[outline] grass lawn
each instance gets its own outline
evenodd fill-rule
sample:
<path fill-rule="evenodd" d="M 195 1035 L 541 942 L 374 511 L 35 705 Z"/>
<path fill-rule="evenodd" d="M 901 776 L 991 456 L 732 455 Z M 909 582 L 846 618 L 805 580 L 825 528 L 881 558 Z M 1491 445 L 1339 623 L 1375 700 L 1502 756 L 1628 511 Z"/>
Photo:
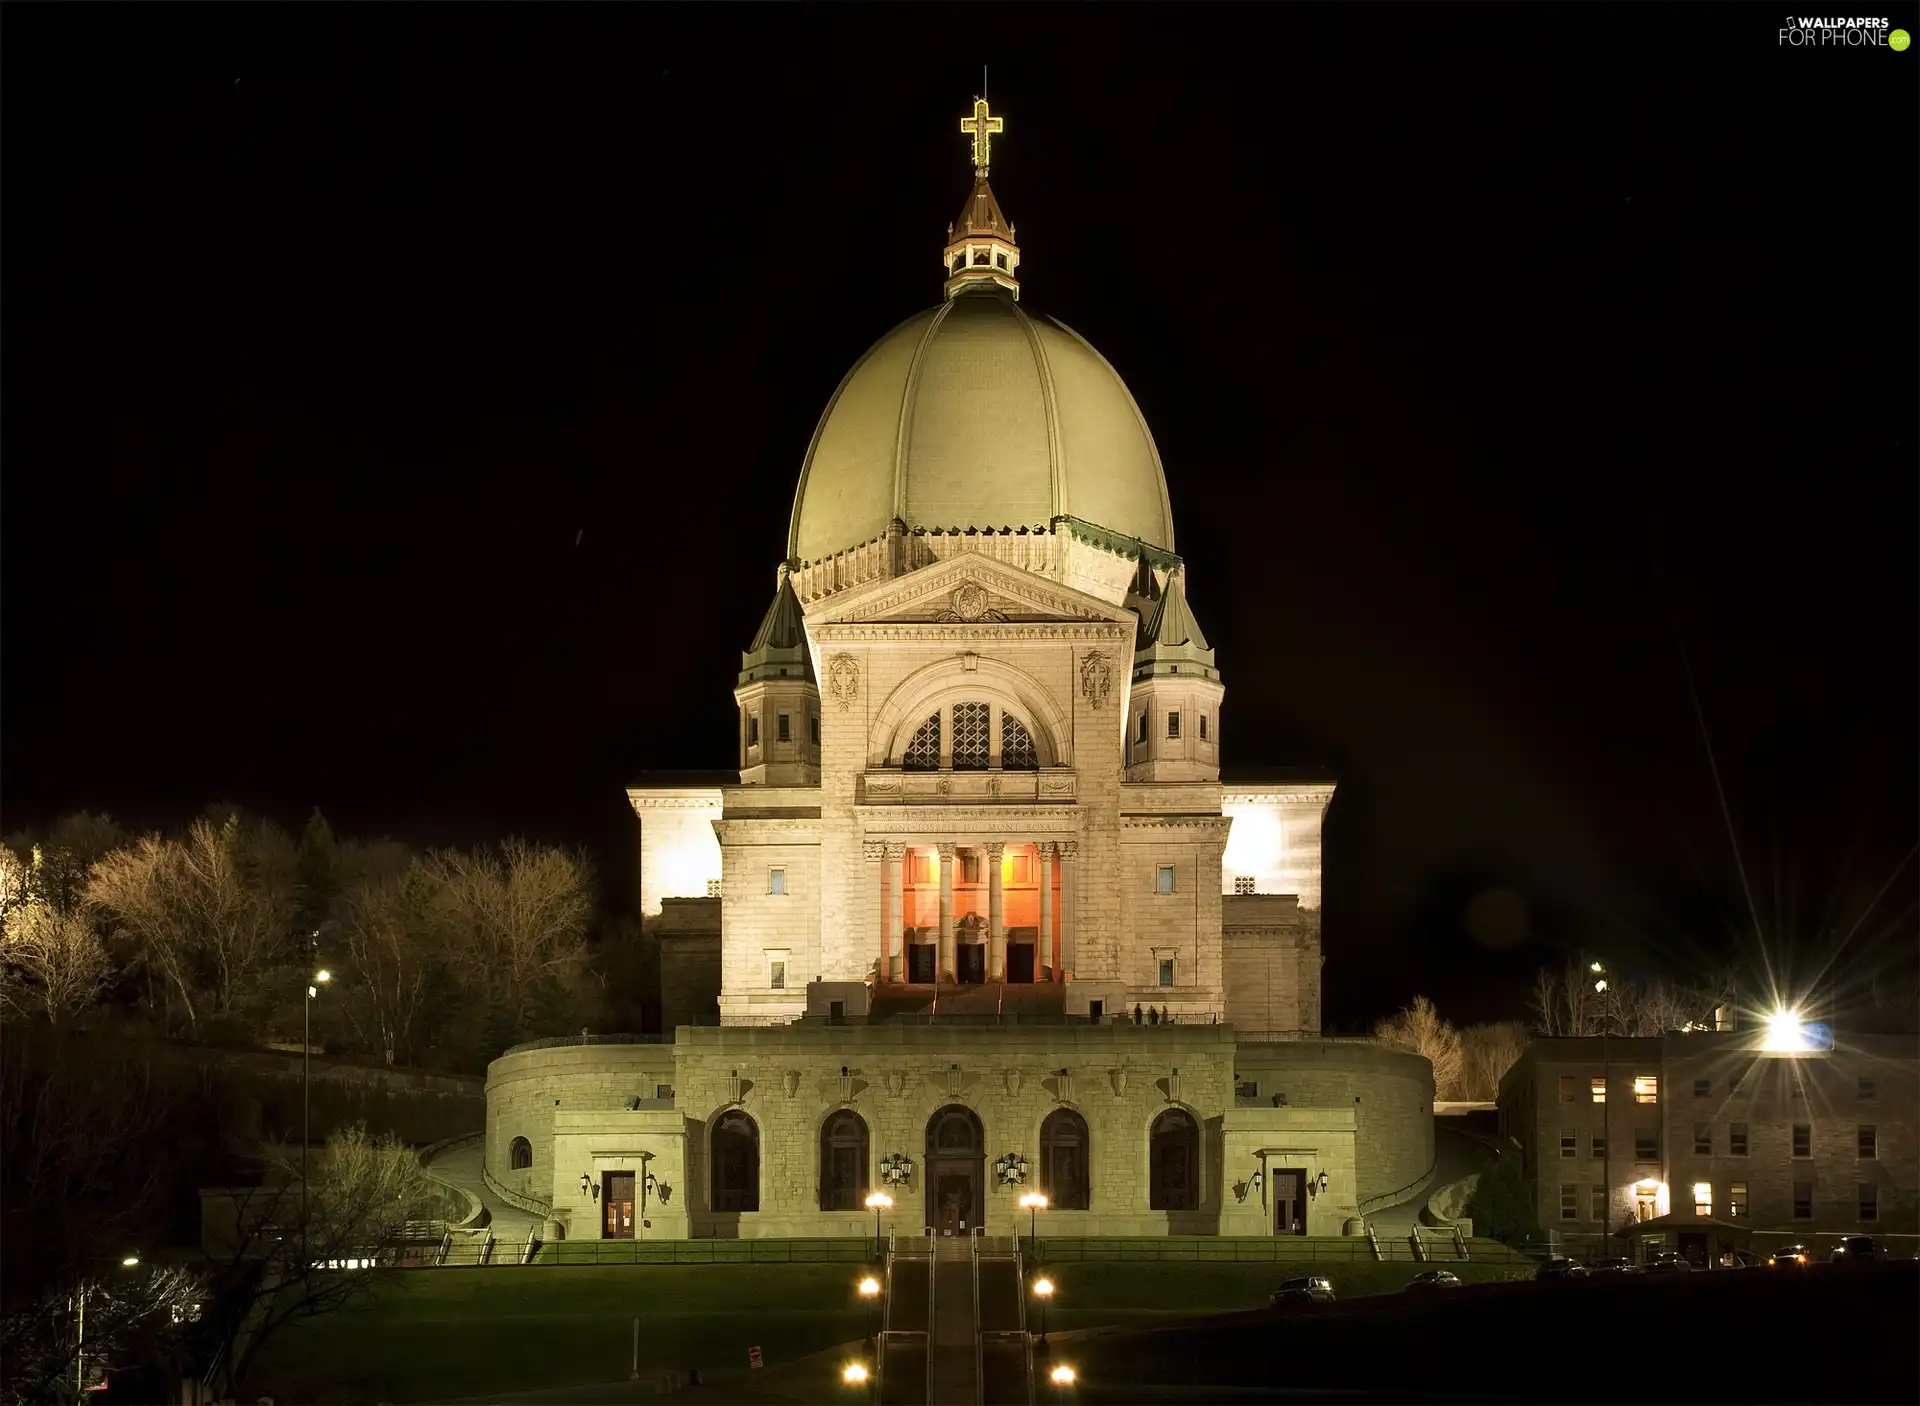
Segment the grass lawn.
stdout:
<path fill-rule="evenodd" d="M 262 1348 L 247 1390 L 299 1402 L 342 1403 L 441 1401 L 625 1380 L 632 1366 L 632 1319 L 641 1318 L 640 1370 L 744 1368 L 749 1347 L 760 1346 L 769 1368 L 863 1336 L 869 1329 L 868 1311 L 855 1292 L 854 1266 L 831 1263 L 682 1266 L 512 1267 L 403 1272 L 338 1313 L 287 1326 Z"/>

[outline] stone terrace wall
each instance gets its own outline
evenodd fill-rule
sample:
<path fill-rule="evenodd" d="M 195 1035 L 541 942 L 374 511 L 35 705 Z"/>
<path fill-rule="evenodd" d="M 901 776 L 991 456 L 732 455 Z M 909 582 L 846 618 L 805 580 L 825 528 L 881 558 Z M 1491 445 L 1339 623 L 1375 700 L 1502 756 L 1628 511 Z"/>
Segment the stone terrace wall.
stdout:
<path fill-rule="evenodd" d="M 543 1200 L 554 1199 L 553 1139 L 555 1110 L 617 1110 L 634 1098 L 653 1099 L 659 1086 L 674 1082 L 674 1050 L 665 1044 L 573 1044 L 506 1054 L 490 1063 L 485 1088 L 485 1167 L 509 1191 Z M 514 1137 L 523 1135 L 531 1142 L 533 1157 L 531 1168 L 512 1170 L 509 1149 Z"/>

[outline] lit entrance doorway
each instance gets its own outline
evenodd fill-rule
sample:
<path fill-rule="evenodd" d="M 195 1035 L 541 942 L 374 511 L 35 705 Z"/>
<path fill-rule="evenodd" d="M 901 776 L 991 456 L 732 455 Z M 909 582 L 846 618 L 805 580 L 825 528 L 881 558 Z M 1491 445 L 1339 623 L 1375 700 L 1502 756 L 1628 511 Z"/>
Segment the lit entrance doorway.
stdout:
<path fill-rule="evenodd" d="M 1274 1232 L 1278 1235 L 1304 1235 L 1307 1215 L 1306 1205 L 1305 1172 L 1301 1170 L 1277 1170 L 1272 1173 L 1272 1193 L 1274 1209 Z"/>
<path fill-rule="evenodd" d="M 984 1134 L 977 1116 L 964 1107 L 950 1107 L 937 1111 L 928 1122 L 926 1154 L 926 1222 L 940 1235 L 966 1235 L 984 1222 Z"/>
<path fill-rule="evenodd" d="M 603 1238 L 634 1239 L 634 1211 L 636 1179 L 635 1173 L 629 1171 L 603 1173 L 602 1202 L 604 1209 Z"/>

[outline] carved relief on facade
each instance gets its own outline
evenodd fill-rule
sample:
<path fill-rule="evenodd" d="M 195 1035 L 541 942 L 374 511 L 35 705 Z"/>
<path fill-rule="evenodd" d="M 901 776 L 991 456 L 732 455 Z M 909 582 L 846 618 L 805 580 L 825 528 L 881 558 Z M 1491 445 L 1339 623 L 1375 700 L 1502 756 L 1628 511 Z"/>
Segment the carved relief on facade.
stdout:
<path fill-rule="evenodd" d="M 829 662 L 827 669 L 827 686 L 829 694 L 844 709 L 850 708 L 858 695 L 860 682 L 858 665 L 851 655 L 843 652 L 835 655 Z"/>
<path fill-rule="evenodd" d="M 1080 671 L 1081 692 L 1091 706 L 1096 709 L 1103 708 L 1112 690 L 1112 669 L 1106 655 L 1099 651 L 1090 651 L 1082 660 Z"/>

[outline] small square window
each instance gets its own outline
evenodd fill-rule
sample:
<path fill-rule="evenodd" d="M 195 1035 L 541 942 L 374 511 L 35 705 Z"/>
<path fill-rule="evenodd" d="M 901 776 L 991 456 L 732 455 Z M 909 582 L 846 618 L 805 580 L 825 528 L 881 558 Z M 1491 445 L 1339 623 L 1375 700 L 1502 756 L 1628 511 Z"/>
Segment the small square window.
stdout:
<path fill-rule="evenodd" d="M 1792 1187 L 1792 1219 L 1797 1220 L 1812 1220 L 1813 1186 L 1811 1182 L 1793 1182 Z"/>
<path fill-rule="evenodd" d="M 1591 1135 L 1591 1157 L 1595 1159 L 1605 1159 L 1607 1152 L 1607 1139 L 1604 1133 L 1596 1133 Z"/>
<path fill-rule="evenodd" d="M 1603 1186 L 1596 1186 L 1591 1189 L 1591 1207 L 1590 1220 L 1605 1226 L 1608 1219 L 1608 1202 L 1607 1189 Z"/>
<path fill-rule="evenodd" d="M 1577 1101 L 1579 1080 L 1573 1076 L 1560 1076 L 1559 1081 L 1559 1100 L 1563 1103 L 1572 1103 Z"/>
<path fill-rule="evenodd" d="M 1659 1100 L 1659 1080 L 1657 1076 L 1646 1075 L 1635 1077 L 1633 1084 L 1635 1101 L 1640 1104 L 1657 1104 Z"/>
<path fill-rule="evenodd" d="M 1749 1154 L 1749 1131 L 1748 1124 L 1741 1122 L 1731 1123 L 1729 1129 L 1728 1152 L 1730 1156 L 1744 1157 Z"/>
<path fill-rule="evenodd" d="M 1174 868 L 1170 866 L 1160 866 L 1158 871 L 1156 892 L 1160 894 L 1172 894 L 1174 890 Z"/>
<path fill-rule="evenodd" d="M 1730 1217 L 1739 1218 L 1749 1215 L 1749 1202 L 1748 1183 L 1734 1182 L 1729 1185 L 1728 1205 L 1727 1210 Z"/>
<path fill-rule="evenodd" d="M 1874 1101 L 1877 1094 L 1877 1087 L 1875 1079 L 1867 1077 L 1862 1077 L 1857 1080 L 1857 1097 L 1862 1101 Z"/>
<path fill-rule="evenodd" d="M 1693 1126 L 1693 1151 L 1696 1156 L 1711 1156 L 1713 1151 L 1712 1127 L 1710 1123 L 1696 1122 Z"/>
<path fill-rule="evenodd" d="M 672 1100 L 675 1096 L 673 1086 L 669 1084 L 656 1084 L 654 1094 L 656 1100 Z"/>
<path fill-rule="evenodd" d="M 1565 1220 L 1577 1220 L 1579 1216 L 1579 1186 L 1572 1184 L 1562 1184 L 1561 1192 L 1560 1219 Z"/>
<path fill-rule="evenodd" d="M 1857 1130 L 1857 1152 L 1860 1160 L 1877 1160 L 1877 1129 L 1875 1125 L 1860 1125 Z"/>
<path fill-rule="evenodd" d="M 710 898 L 717 898 L 722 896 L 722 881 L 716 878 L 706 880 L 705 885 L 706 896 Z"/>
<path fill-rule="evenodd" d="M 1578 1135 L 1575 1129 L 1563 1128 L 1560 1133 L 1560 1155 L 1562 1159 L 1571 1160 L 1576 1158 L 1578 1153 Z"/>
<path fill-rule="evenodd" d="M 1240 895 L 1251 895 L 1256 892 L 1254 876 L 1236 876 L 1234 880 L 1234 893 Z"/>
<path fill-rule="evenodd" d="M 1257 1099 L 1259 1095 L 1259 1086 L 1257 1080 L 1247 1080 L 1239 1079 L 1236 1075 L 1236 1086 L 1235 1090 L 1237 1098 Z"/>
<path fill-rule="evenodd" d="M 786 986 L 786 978 L 787 964 L 785 960 L 774 959 L 769 962 L 769 987 L 773 990 L 784 990 Z"/>
<path fill-rule="evenodd" d="M 1178 739 L 1180 735 L 1180 714 L 1178 710 L 1170 710 L 1167 715 L 1167 736 L 1171 739 Z"/>
<path fill-rule="evenodd" d="M 1811 1158 L 1811 1125 L 1797 1124 L 1792 1126 L 1792 1157 L 1797 1158 Z"/>
<path fill-rule="evenodd" d="M 749 715 L 747 722 L 747 744 L 749 748 L 757 747 L 759 743 L 759 718 L 754 715 Z"/>
<path fill-rule="evenodd" d="M 1707 1079 L 1695 1079 L 1693 1083 L 1693 1095 L 1695 1099 L 1705 1099 L 1711 1096 L 1711 1081 Z"/>
<path fill-rule="evenodd" d="M 1634 1135 L 1634 1160 L 1640 1163 L 1657 1163 L 1660 1159 L 1660 1142 L 1659 1129 L 1655 1128 L 1636 1128 Z"/>
<path fill-rule="evenodd" d="M 774 867 L 769 870 L 769 882 L 768 893 L 774 895 L 784 895 L 787 891 L 787 879 L 786 870 L 782 867 Z"/>
<path fill-rule="evenodd" d="M 1859 1184 L 1858 1189 L 1858 1219 L 1863 1222 L 1877 1222 L 1877 1187 L 1872 1184 Z"/>
<path fill-rule="evenodd" d="M 979 267 L 990 266 L 990 255 L 988 250 L 975 248 L 972 252 L 972 262 L 974 266 Z"/>
<path fill-rule="evenodd" d="M 820 727 L 818 715 L 810 714 L 809 718 L 811 743 L 817 747 L 820 742 Z"/>
<path fill-rule="evenodd" d="M 1590 1095 L 1592 1103 L 1604 1105 L 1607 1101 L 1607 1079 L 1603 1076 L 1590 1079 Z"/>
<path fill-rule="evenodd" d="M 1171 987 L 1175 984 L 1174 977 L 1175 961 L 1171 958 L 1163 958 L 1158 961 L 1159 977 L 1159 985 L 1163 987 Z"/>
<path fill-rule="evenodd" d="M 1208 716 L 1202 713 L 1199 717 L 1199 739 L 1204 742 L 1208 740 L 1209 736 L 1209 731 Z"/>
<path fill-rule="evenodd" d="M 996 252 L 995 257 L 995 266 L 1003 271 L 1007 269 L 1007 255 L 1003 252 Z"/>
<path fill-rule="evenodd" d="M 787 742 L 791 740 L 790 725 L 790 715 L 782 713 L 777 715 L 777 740 L 781 742 Z"/>

